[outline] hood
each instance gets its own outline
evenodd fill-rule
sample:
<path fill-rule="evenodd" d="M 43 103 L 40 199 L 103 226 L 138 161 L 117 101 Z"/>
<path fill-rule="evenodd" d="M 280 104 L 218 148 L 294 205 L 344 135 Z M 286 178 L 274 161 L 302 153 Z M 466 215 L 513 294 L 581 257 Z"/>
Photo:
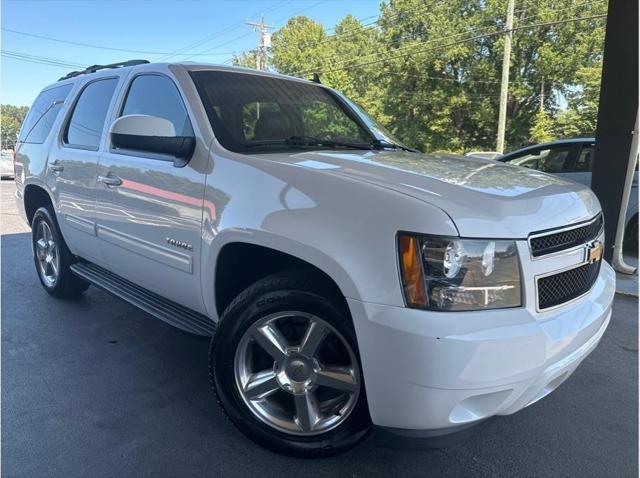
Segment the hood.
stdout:
<path fill-rule="evenodd" d="M 280 163 L 316 170 L 320 173 L 343 176 L 389 188 L 440 208 L 451 217 L 462 237 L 525 238 L 532 232 L 559 227 L 590 219 L 600 211 L 600 205 L 591 191 L 585 186 L 540 172 L 491 160 L 440 153 L 429 154 L 389 151 L 319 151 L 290 154 L 267 154 L 263 158 Z"/>

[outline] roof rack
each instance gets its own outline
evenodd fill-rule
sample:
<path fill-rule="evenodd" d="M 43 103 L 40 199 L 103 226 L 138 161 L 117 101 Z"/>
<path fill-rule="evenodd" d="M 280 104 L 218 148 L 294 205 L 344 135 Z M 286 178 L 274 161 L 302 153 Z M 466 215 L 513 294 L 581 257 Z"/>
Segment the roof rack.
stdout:
<path fill-rule="evenodd" d="M 89 67 L 84 70 L 75 71 L 71 72 L 64 76 L 58 79 L 58 81 L 69 79 L 74 77 L 86 74 L 94 73 L 100 70 L 105 69 L 111 69 L 131 66 L 150 63 L 148 60 L 139 59 L 131 60 L 104 65 L 94 65 Z"/>

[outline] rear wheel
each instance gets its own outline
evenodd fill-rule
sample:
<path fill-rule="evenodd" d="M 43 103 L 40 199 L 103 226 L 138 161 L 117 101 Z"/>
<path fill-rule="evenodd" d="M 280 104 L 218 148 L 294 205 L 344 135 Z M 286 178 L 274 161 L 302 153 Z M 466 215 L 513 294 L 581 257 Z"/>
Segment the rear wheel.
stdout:
<path fill-rule="evenodd" d="M 65 298 L 78 297 L 89 287 L 88 283 L 75 276 L 70 269 L 71 264 L 76 260 L 68 249 L 59 230 L 57 222 L 50 206 L 40 207 L 35 213 L 32 222 L 32 243 L 34 255 L 34 261 L 40 282 L 48 293 L 56 297 Z"/>
<path fill-rule="evenodd" d="M 212 343 L 210 354 L 211 379 L 219 401 L 229 418 L 250 438 L 275 451 L 300 456 L 324 456 L 339 453 L 358 443 L 369 431 L 370 425 L 354 331 L 351 322 L 337 303 L 322 293 L 322 285 L 305 273 L 287 273 L 274 275 L 259 281 L 241 294 L 226 310 Z"/>

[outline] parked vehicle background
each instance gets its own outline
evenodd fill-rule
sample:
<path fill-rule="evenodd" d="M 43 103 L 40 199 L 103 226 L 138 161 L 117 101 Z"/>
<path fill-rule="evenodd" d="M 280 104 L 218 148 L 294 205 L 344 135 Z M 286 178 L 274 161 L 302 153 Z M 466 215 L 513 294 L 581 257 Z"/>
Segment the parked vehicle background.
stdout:
<path fill-rule="evenodd" d="M 501 153 L 494 151 L 472 151 L 465 153 L 465 156 L 470 156 L 482 158 L 487 159 L 496 159 L 500 157 Z"/>
<path fill-rule="evenodd" d="M 496 159 L 500 161 L 552 174 L 581 183 L 589 187 L 591 186 L 592 172 L 595 138 L 575 138 L 534 145 L 512 151 Z M 632 188 L 625 220 L 625 249 L 630 252 L 636 252 L 638 248 L 638 165 L 633 178 Z"/>
<path fill-rule="evenodd" d="M 0 177 L 3 179 L 13 178 L 14 176 L 13 154 L 13 150 L 2 150 L 0 160 Z"/>

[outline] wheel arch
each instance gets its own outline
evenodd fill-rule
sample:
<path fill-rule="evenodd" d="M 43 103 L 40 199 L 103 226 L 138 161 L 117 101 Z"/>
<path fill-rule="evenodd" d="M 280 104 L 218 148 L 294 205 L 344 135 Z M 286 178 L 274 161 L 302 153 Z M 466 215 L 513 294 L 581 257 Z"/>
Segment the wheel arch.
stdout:
<path fill-rule="evenodd" d="M 51 205 L 53 208 L 54 201 L 50 192 L 46 187 L 38 183 L 30 183 L 25 185 L 23 195 L 23 199 L 25 211 L 25 214 L 29 224 L 32 224 L 33 217 L 38 208 L 47 205 Z"/>
<path fill-rule="evenodd" d="M 203 282 L 205 303 L 210 311 L 214 312 L 218 319 L 228 304 L 243 290 L 254 282 L 273 273 L 301 269 L 312 271 L 318 274 L 347 308 L 346 298 L 359 298 L 359 293 L 349 274 L 334 260 L 322 252 L 298 242 L 260 231 L 249 234 L 245 230 L 241 233 L 221 233 L 217 238 L 214 249 L 215 260 L 208 262 L 214 266 L 210 268 L 203 265 L 203 270 L 212 272 L 205 275 Z"/>

